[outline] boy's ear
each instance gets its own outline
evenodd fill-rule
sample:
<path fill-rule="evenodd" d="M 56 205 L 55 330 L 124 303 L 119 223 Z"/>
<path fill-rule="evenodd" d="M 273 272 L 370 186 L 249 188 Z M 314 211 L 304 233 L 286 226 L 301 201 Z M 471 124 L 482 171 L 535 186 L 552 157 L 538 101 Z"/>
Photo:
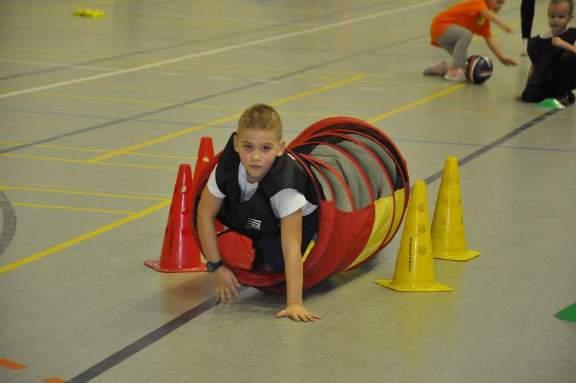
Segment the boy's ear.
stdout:
<path fill-rule="evenodd" d="M 234 149 L 237 153 L 239 152 L 238 147 L 239 143 L 238 142 L 238 134 L 234 134 L 233 137 L 233 145 Z"/>
<path fill-rule="evenodd" d="M 285 141 L 283 140 L 281 140 L 279 144 L 279 153 L 278 151 L 277 156 L 279 156 L 283 155 L 285 148 Z"/>

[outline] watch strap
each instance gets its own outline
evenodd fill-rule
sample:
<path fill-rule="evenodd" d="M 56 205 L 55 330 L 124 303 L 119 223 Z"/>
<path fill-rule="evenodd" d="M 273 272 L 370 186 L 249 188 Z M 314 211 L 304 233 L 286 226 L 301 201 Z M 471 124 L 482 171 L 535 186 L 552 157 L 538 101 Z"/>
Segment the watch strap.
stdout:
<path fill-rule="evenodd" d="M 208 261 L 206 264 L 206 268 L 208 272 L 214 272 L 224 264 L 225 263 L 221 260 L 214 262 Z"/>

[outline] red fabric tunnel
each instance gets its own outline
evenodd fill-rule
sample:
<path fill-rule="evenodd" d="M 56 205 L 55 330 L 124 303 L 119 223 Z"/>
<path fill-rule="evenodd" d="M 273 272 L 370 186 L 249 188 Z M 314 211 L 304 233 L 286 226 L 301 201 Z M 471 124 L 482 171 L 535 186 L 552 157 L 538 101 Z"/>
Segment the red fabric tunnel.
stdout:
<path fill-rule="evenodd" d="M 332 117 L 316 122 L 303 131 L 288 145 L 287 150 L 302 166 L 310 176 L 319 199 L 319 225 L 316 238 L 304 256 L 304 288 L 308 288 L 337 273 L 357 267 L 371 258 L 390 242 L 398 230 L 407 207 L 409 188 L 409 179 L 405 161 L 392 140 L 380 130 L 361 120 L 348 117 Z M 223 260 L 236 275 L 240 283 L 272 292 L 282 292 L 285 286 L 284 274 L 250 270 L 250 261 L 253 257 L 250 240 L 235 232 L 228 232 L 219 236 L 219 247 Z M 219 156 L 199 174 L 194 174 L 193 201 L 193 218 L 195 214 L 200 193 L 217 161 Z M 198 240 L 197 228 L 193 221 L 193 231 Z"/>

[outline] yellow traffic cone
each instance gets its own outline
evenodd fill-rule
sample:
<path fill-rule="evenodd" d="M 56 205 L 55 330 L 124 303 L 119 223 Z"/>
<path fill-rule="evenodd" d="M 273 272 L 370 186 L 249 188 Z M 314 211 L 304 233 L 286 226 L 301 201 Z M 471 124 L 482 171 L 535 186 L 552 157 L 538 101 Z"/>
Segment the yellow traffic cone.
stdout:
<path fill-rule="evenodd" d="M 436 282 L 433 262 L 426 187 L 425 181 L 416 181 L 411 194 L 397 258 L 393 280 L 377 280 L 376 283 L 397 291 L 451 291 L 454 289 Z"/>
<path fill-rule="evenodd" d="M 466 242 L 461 199 L 459 175 L 458 172 L 458 161 L 456 157 L 448 157 L 446 161 L 434 213 L 432 224 L 432 251 L 434 258 L 450 260 L 467 261 L 481 254 L 477 251 L 466 249 Z"/>

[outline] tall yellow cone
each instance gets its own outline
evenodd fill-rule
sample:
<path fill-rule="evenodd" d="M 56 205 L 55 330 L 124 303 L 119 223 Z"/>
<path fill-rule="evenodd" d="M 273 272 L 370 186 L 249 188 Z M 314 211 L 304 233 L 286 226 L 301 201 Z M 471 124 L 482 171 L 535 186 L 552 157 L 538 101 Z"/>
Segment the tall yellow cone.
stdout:
<path fill-rule="evenodd" d="M 458 161 L 456 157 L 448 157 L 446 161 L 437 200 L 432 223 L 432 251 L 434 258 L 461 261 L 467 261 L 481 254 L 477 251 L 466 249 L 466 242 L 461 199 L 460 186 L 458 167 Z"/>
<path fill-rule="evenodd" d="M 416 181 L 413 188 L 408 207 L 406 218 L 399 248 L 393 280 L 377 280 L 376 283 L 397 291 L 451 291 L 454 289 L 436 282 L 432 254 L 431 237 L 427 201 L 426 184 L 422 181 Z"/>

